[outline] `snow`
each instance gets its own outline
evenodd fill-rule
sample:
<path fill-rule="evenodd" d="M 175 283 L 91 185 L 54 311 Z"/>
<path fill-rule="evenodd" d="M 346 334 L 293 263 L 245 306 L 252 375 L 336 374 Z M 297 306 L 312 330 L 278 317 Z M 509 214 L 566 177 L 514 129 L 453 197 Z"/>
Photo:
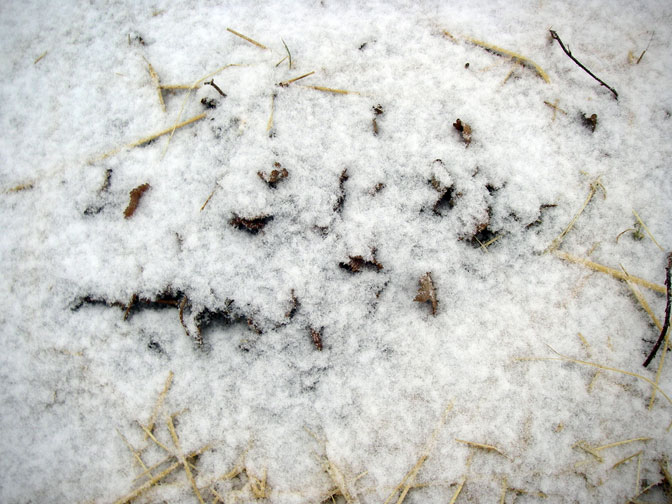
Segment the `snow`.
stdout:
<path fill-rule="evenodd" d="M 183 454 L 209 446 L 193 463 L 193 479 L 205 502 L 255 501 L 261 494 L 272 503 L 321 502 L 338 490 L 345 502 L 383 503 L 422 456 L 427 454 L 403 502 L 534 502 L 624 502 L 662 478 L 661 464 L 671 452 L 672 403 L 661 396 L 672 390 L 670 365 L 663 367 L 656 402 L 649 410 L 652 386 L 643 379 L 562 360 L 553 352 L 655 379 L 660 354 L 646 370 L 641 364 L 659 333 L 624 281 L 563 260 L 547 250 L 594 193 L 558 250 L 662 284 L 672 239 L 669 168 L 672 103 L 671 6 L 664 2 L 378 2 L 182 2 L 7 2 L 0 7 L 3 50 L 0 60 L 0 179 L 1 329 L 0 501 L 5 502 L 116 502 L 148 480 L 122 435 L 148 467 L 170 457 L 153 475 L 180 460 L 165 420 L 173 414 Z M 182 466 L 134 499 L 138 502 L 199 502 Z M 475 40 L 513 51 L 538 64 L 549 76 L 548 84 L 534 70 L 486 49 Z M 572 54 L 619 93 L 618 99 L 569 59 L 548 32 L 555 29 Z M 229 224 L 233 217 L 274 216 L 256 235 Z M 414 301 L 425 273 L 431 272 L 439 307 Z M 640 286 L 655 315 L 664 319 L 666 295 Z M 191 90 L 163 91 L 164 113 L 148 63 L 164 84 L 198 84 Z M 142 146 L 129 145 L 204 112 L 206 116 Z M 149 184 L 131 218 L 123 218 L 132 188 Z M 290 173 L 273 188 L 257 175 L 275 170 L 277 162 Z M 358 256 L 370 265 L 353 274 L 338 265 Z M 634 208 L 652 233 L 635 240 L 635 225 Z M 458 118 L 473 129 L 468 146 L 453 125 Z M 170 454 L 146 437 L 141 427 L 156 421 L 154 433 Z M 227 26 L 269 47 L 264 50 L 226 30 Z M 601 449 L 598 457 L 584 450 L 638 438 L 648 438 Z M 644 496 L 662 503 L 666 494 L 659 486 Z M 220 478 L 237 466 L 243 472 L 232 479 Z M 582 120 L 597 114 L 594 133 Z M 322 351 L 317 349 L 310 331 L 321 334 Z M 170 297 L 173 306 L 146 305 Z M 276 84 L 315 71 L 284 87 Z M 200 100 L 214 99 L 217 108 L 206 108 Z M 347 95 L 309 86 L 347 90 Z"/>

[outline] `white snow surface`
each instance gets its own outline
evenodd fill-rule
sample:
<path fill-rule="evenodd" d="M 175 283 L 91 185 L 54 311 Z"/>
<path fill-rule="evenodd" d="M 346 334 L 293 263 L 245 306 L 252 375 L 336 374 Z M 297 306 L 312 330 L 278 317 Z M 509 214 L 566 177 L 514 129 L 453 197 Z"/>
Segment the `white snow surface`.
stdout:
<path fill-rule="evenodd" d="M 173 413 L 182 454 L 210 445 L 192 464 L 195 483 L 204 502 L 256 502 L 253 485 L 266 476 L 265 502 L 385 502 L 422 455 L 426 455 L 403 502 L 624 502 L 663 477 L 659 466 L 672 451 L 672 402 L 672 366 L 663 367 L 656 403 L 649 409 L 652 386 L 641 378 L 560 360 L 554 352 L 655 379 L 660 354 L 646 370 L 641 364 L 660 333 L 623 281 L 544 252 L 583 205 L 593 186 L 595 194 L 558 249 L 663 285 L 671 240 L 672 6 L 669 2 L 592 1 L 322 2 L 127 2 L 105 0 L 88 2 L 3 2 L 0 8 L 0 185 L 1 329 L 0 502 L 116 502 L 149 480 L 120 433 L 148 467 L 170 457 L 153 475 L 180 460 L 165 420 Z M 134 502 L 199 502 L 181 466 Z M 548 30 L 555 30 L 574 56 L 619 93 L 618 100 L 565 55 Z M 548 73 L 548 83 L 531 67 L 486 49 L 473 39 L 520 53 Z M 431 272 L 439 307 L 414 301 L 424 273 Z M 256 235 L 230 225 L 232 217 L 274 216 Z M 206 117 L 140 147 L 128 145 L 204 112 Z M 664 320 L 665 294 L 639 287 L 658 319 Z M 164 91 L 164 113 L 148 63 L 162 84 L 198 84 L 191 90 Z M 277 162 L 290 174 L 272 189 L 256 173 L 274 170 Z M 149 184 L 131 218 L 123 218 L 131 189 Z M 356 257 L 383 265 L 352 273 L 338 265 Z M 184 328 L 176 305 L 161 309 L 144 301 L 170 298 L 184 307 Z M 655 238 L 634 236 L 634 208 Z M 231 320 L 203 324 L 206 311 L 228 310 Z M 468 146 L 453 125 L 458 118 L 473 129 Z M 140 430 L 154 419 L 159 447 Z M 482 248 L 471 238 L 487 224 L 482 239 L 500 238 Z M 231 28 L 267 46 L 258 47 L 226 30 Z M 158 401 L 169 373 L 175 375 L 162 403 Z M 637 438 L 648 438 L 590 452 L 585 450 Z M 660 486 L 641 498 L 663 500 Z M 233 479 L 219 478 L 238 466 L 244 471 Z M 283 87 L 277 84 L 310 72 L 314 74 Z M 315 346 L 310 329 L 321 333 L 322 350 Z M 598 115 L 594 132 L 582 115 Z M 124 321 L 125 307 L 135 295 L 137 300 Z M 308 86 L 348 90 L 346 95 Z M 497 447 L 498 452 L 456 440 Z"/>

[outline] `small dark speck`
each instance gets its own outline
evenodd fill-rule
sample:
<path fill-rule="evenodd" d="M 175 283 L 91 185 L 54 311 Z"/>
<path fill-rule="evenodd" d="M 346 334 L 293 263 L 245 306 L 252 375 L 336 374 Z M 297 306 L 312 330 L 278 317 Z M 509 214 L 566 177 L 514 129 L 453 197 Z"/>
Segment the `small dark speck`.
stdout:
<path fill-rule="evenodd" d="M 467 69 L 469 68 L 470 64 L 468 61 L 466 64 L 465 62 L 464 68 Z"/>

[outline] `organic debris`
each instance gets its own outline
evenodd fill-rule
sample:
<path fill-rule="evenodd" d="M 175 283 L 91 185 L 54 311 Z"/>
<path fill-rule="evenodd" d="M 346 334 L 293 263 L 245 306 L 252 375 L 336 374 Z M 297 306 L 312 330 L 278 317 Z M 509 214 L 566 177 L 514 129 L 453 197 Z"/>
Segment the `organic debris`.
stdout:
<path fill-rule="evenodd" d="M 452 126 L 460 133 L 463 140 L 467 147 L 468 147 L 471 142 L 472 129 L 469 124 L 464 123 L 458 118 Z"/>
<path fill-rule="evenodd" d="M 339 178 L 339 195 L 336 203 L 332 209 L 339 214 L 342 210 L 346 195 L 344 186 L 345 182 L 349 179 L 349 175 L 347 173 L 347 169 L 344 169 L 341 174 Z"/>
<path fill-rule="evenodd" d="M 222 97 L 227 97 L 227 95 L 214 83 L 214 79 L 212 79 L 209 81 L 204 83 L 204 85 L 209 85 L 213 87 Z"/>
<path fill-rule="evenodd" d="M 432 306 L 432 315 L 435 316 L 437 311 L 438 303 L 435 287 L 431 276 L 431 272 L 428 272 L 419 279 L 420 286 L 414 301 L 423 303 L 426 302 L 430 302 Z"/>
<path fill-rule="evenodd" d="M 374 248 L 371 252 L 372 260 L 364 259 L 362 255 L 354 256 L 349 256 L 349 262 L 340 262 L 339 267 L 353 273 L 358 273 L 365 269 L 369 269 L 379 271 L 383 269 L 383 265 L 376 260 L 376 249 Z"/>
<path fill-rule="evenodd" d="M 311 336 L 313 343 L 318 351 L 320 351 L 323 349 L 322 340 L 322 332 L 323 328 L 322 328 L 318 331 L 311 327 L 309 328 L 311 335 Z"/>
<path fill-rule="evenodd" d="M 204 106 L 209 109 L 213 109 L 217 107 L 217 101 L 211 98 L 203 97 L 200 102 Z"/>
<path fill-rule="evenodd" d="M 375 116 L 372 120 L 373 131 L 376 136 L 379 134 L 379 129 L 377 121 L 377 117 L 383 114 L 384 112 L 382 105 L 379 104 L 372 107 Z"/>
<path fill-rule="evenodd" d="M 508 57 L 513 61 L 534 70 L 546 83 L 550 83 L 550 79 L 544 70 L 538 65 L 531 60 L 515 52 L 472 38 L 466 38 L 469 42 L 482 48 L 491 53 L 504 57 Z M 447 31 L 443 33 L 454 39 Z"/>
<path fill-rule="evenodd" d="M 226 30 L 235 35 L 245 40 L 262 49 L 266 50 L 269 48 L 264 45 L 232 29 L 227 27 Z"/>
<path fill-rule="evenodd" d="M 584 113 L 585 114 L 581 114 L 581 117 L 583 125 L 592 132 L 594 132 L 596 128 L 598 122 L 597 118 L 597 114 L 593 113 L 592 115 L 588 116 Z"/>
<path fill-rule="evenodd" d="M 384 183 L 380 182 L 369 191 L 370 196 L 374 196 L 387 186 Z"/>
<path fill-rule="evenodd" d="M 300 303 L 297 297 L 296 297 L 294 289 L 292 289 L 291 292 L 291 304 L 290 308 L 285 314 L 285 318 L 291 320 L 295 315 L 298 310 Z"/>
<path fill-rule="evenodd" d="M 562 41 L 558 35 L 554 30 L 550 30 L 550 32 L 552 39 L 557 40 L 565 54 L 581 68 L 597 81 L 603 86 L 607 87 L 613 94 L 616 100 L 618 100 L 618 94 L 615 89 L 614 89 L 608 85 L 603 81 L 596 76 L 574 57 L 569 49 L 565 47 Z"/>
<path fill-rule="evenodd" d="M 274 216 L 264 214 L 259 216 L 248 218 L 243 218 L 234 213 L 232 218 L 230 219 L 229 224 L 238 229 L 243 230 L 255 235 L 259 233 L 269 222 L 273 220 Z"/>
<path fill-rule="evenodd" d="M 124 211 L 124 217 L 127 219 L 131 217 L 135 212 L 138 206 L 140 200 L 143 195 L 150 187 L 149 183 L 144 183 L 130 191 L 130 200 L 128 205 Z"/>
<path fill-rule="evenodd" d="M 665 339 L 669 329 L 671 312 L 672 310 L 672 298 L 671 294 L 672 284 L 672 253 L 669 253 L 667 257 L 666 278 L 665 282 L 666 290 L 666 299 L 665 316 L 662 329 L 661 330 L 660 335 L 649 355 L 643 364 L 644 367 L 647 367 L 655 356 L 662 343 Z"/>
<path fill-rule="evenodd" d="M 315 72 L 316 71 L 312 71 L 310 72 L 302 75 L 291 79 L 286 81 L 283 81 L 277 84 L 278 86 L 283 87 L 287 87 L 292 83 L 307 77 L 314 74 Z"/>
<path fill-rule="evenodd" d="M 456 194 L 453 186 L 445 186 L 434 176 L 428 181 L 432 186 L 440 195 L 434 204 L 432 209 L 435 214 L 440 216 L 443 215 L 442 210 L 447 207 L 450 211 L 456 204 L 456 199 L 461 195 L 458 193 Z"/>
<path fill-rule="evenodd" d="M 270 188 L 276 188 L 278 182 L 288 177 L 289 174 L 287 169 L 282 167 L 279 162 L 275 162 L 274 165 L 275 169 L 273 169 L 269 175 L 260 171 L 256 173 L 263 181 L 267 183 Z"/>

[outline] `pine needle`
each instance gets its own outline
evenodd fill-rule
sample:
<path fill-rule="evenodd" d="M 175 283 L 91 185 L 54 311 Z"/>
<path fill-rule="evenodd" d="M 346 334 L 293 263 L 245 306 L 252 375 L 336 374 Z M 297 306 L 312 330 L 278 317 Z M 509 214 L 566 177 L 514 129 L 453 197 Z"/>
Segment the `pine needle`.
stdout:
<path fill-rule="evenodd" d="M 626 275 L 621 271 L 572 255 L 562 251 L 553 251 L 554 255 L 569 262 L 580 264 L 596 271 L 610 275 L 621 280 L 626 280 Z M 653 283 L 635 276 L 628 275 L 628 278 L 631 282 L 642 286 L 660 293 L 665 294 L 666 290 L 665 286 Z"/>
<path fill-rule="evenodd" d="M 497 55 L 510 58 L 513 61 L 521 64 L 524 66 L 534 70 L 546 83 L 550 83 L 550 79 L 544 70 L 538 65 L 531 60 L 517 53 L 479 40 L 467 37 L 469 42 Z"/>
<path fill-rule="evenodd" d="M 635 210 L 633 208 L 632 211 L 637 220 L 653 242 L 662 252 L 665 252 L 661 245 L 658 242 L 652 234 L 648 227 L 646 225 Z"/>
<path fill-rule="evenodd" d="M 245 40 L 262 49 L 266 50 L 269 48 L 262 44 L 232 29 L 227 27 L 226 30 L 235 35 Z"/>

